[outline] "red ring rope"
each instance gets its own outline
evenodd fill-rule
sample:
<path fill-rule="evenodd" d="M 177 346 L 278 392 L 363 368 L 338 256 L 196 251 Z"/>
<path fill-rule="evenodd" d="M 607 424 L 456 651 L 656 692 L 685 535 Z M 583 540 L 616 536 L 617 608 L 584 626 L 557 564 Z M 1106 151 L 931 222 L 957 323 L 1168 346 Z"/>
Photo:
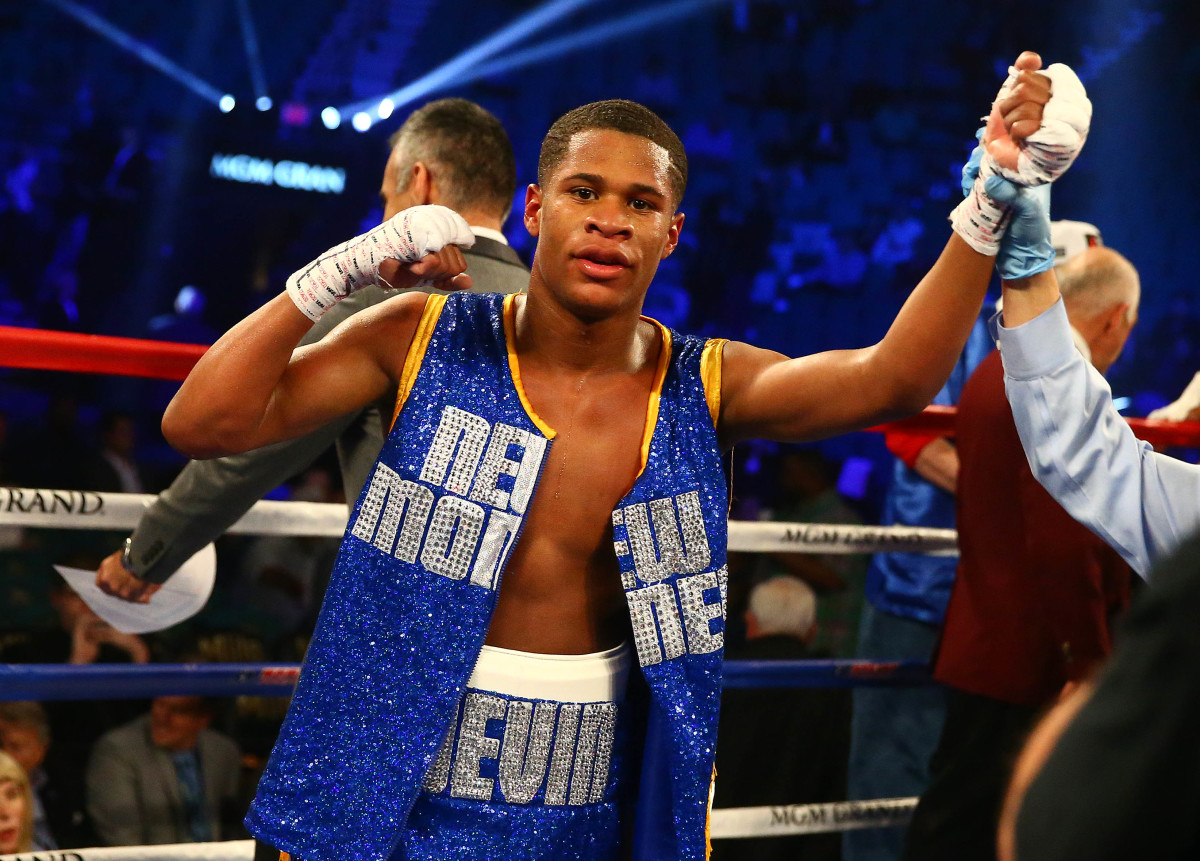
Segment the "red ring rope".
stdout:
<path fill-rule="evenodd" d="M 120 375 L 182 380 L 206 350 L 204 346 L 0 326 L 0 367 L 5 367 Z M 1200 446 L 1200 421 L 1176 422 L 1130 418 L 1128 422 L 1135 435 L 1159 448 Z M 891 431 L 925 436 L 932 435 L 952 437 L 954 432 L 955 407 L 931 406 L 915 416 L 866 429 L 875 432 Z"/>
<path fill-rule="evenodd" d="M 0 367 L 7 367 L 119 375 L 182 380 L 207 348 L 203 346 L 114 337 L 0 326 Z"/>

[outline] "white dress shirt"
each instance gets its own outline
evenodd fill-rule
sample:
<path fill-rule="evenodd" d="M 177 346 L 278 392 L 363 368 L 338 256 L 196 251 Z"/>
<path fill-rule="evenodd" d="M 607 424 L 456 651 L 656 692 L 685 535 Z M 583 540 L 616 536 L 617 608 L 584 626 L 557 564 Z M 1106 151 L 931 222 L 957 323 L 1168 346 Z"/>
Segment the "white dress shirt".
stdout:
<path fill-rule="evenodd" d="M 1113 547 L 1142 576 L 1200 528 L 1200 467 L 1154 452 L 1150 444 L 1138 440 L 1114 407 L 1108 383 L 1075 348 L 1062 300 L 1021 327 L 1005 328 L 993 317 L 994 332 L 1003 358 L 1006 391 L 1025 453 L 1035 477 L 1064 509 Z"/>

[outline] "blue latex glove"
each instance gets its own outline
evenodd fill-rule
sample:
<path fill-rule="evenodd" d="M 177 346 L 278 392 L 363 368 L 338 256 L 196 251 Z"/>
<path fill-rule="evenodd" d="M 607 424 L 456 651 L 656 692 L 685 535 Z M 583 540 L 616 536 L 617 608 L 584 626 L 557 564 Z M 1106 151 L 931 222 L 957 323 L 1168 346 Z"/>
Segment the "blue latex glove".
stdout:
<path fill-rule="evenodd" d="M 968 160 L 963 166 L 961 174 L 961 188 L 964 198 L 970 195 L 974 182 L 980 171 L 980 166 L 985 149 L 981 141 L 984 131 L 984 126 L 976 131 L 976 138 L 979 142 L 972 152 Z"/>
<path fill-rule="evenodd" d="M 1026 187 L 1017 185 L 998 176 L 987 178 L 984 187 L 987 195 L 1000 204 L 1012 207 L 1011 221 L 1002 239 L 996 261 L 996 268 L 1003 281 L 1024 278 L 1052 269 L 1055 261 L 1055 252 L 1051 242 L 1050 211 L 1050 183 Z"/>

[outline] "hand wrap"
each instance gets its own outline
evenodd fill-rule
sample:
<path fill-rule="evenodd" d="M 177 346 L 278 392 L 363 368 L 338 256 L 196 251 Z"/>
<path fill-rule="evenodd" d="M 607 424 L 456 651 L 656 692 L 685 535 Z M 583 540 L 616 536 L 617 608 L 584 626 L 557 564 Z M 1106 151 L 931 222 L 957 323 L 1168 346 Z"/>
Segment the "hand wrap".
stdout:
<path fill-rule="evenodd" d="M 999 250 L 1000 240 L 1009 221 L 1009 209 L 991 198 L 987 193 L 986 180 L 995 175 L 994 161 L 986 153 L 984 145 L 979 143 L 962 169 L 962 188 L 965 199 L 951 213 L 950 219 L 953 230 L 976 251 L 987 256 L 996 256 Z M 980 129 L 976 137 L 981 137 L 984 130 Z"/>
<path fill-rule="evenodd" d="M 403 210 L 388 221 L 368 232 L 336 246 L 288 278 L 286 288 L 289 295 L 303 313 L 315 322 L 335 304 L 356 290 L 380 282 L 379 265 L 383 260 L 391 258 L 412 264 L 450 244 L 469 249 L 476 240 L 467 222 L 453 210 L 439 205 L 424 205 Z"/>
<path fill-rule="evenodd" d="M 1053 64 L 1040 73 L 1051 79 L 1051 96 L 1044 108 L 1041 126 L 1038 131 L 1021 141 L 1016 169 L 1009 169 L 993 163 L 993 167 L 998 174 L 1018 184 L 1028 186 L 1052 182 L 1068 169 L 1082 149 L 1088 135 L 1092 113 L 1092 106 L 1082 83 L 1071 68 L 1063 64 Z M 1010 96 L 1016 82 L 1017 70 L 1010 66 L 1009 75 L 996 98 L 998 103 Z"/>
<path fill-rule="evenodd" d="M 962 170 L 962 185 L 965 198 L 950 216 L 953 229 L 979 253 L 996 257 L 1011 219 L 1010 207 L 1018 197 L 1015 189 L 1011 192 L 999 183 L 1003 180 L 1029 187 L 1051 183 L 1067 170 L 1081 150 L 1089 131 L 1092 108 L 1082 83 L 1070 68 L 1062 64 L 1053 64 L 1041 73 L 1051 79 L 1051 97 L 1045 106 L 1039 130 L 1021 141 L 1015 168 L 1005 168 L 998 163 L 982 141 L 984 128 L 976 135 L 981 141 Z M 1003 278 L 1025 277 L 1053 266 L 1053 253 L 1049 241 L 1048 195 L 1038 195 L 1036 200 L 1025 200 L 1021 194 L 1023 223 L 1020 249 L 1013 253 L 1012 243 L 1006 243 L 1006 253 L 998 263 Z M 996 106 L 1011 95 L 1016 85 L 1018 71 L 1010 66 L 1009 75 L 993 103 L 993 123 L 996 119 Z M 1045 236 L 1034 235 L 1043 223 L 1046 228 Z M 1048 247 L 1051 251 L 1047 262 L 1042 252 Z M 998 188 L 1002 199 L 994 197 Z"/>

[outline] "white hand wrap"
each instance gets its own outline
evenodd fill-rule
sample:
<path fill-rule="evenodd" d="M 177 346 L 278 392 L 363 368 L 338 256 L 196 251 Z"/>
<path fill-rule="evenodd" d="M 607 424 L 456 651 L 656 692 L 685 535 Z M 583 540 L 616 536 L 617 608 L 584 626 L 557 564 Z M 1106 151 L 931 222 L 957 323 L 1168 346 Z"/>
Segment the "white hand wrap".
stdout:
<path fill-rule="evenodd" d="M 315 322 L 335 304 L 359 288 L 379 282 L 379 264 L 390 257 L 406 263 L 414 263 L 450 244 L 469 249 L 476 240 L 467 222 L 453 210 L 439 205 L 426 205 L 405 209 L 379 227 L 332 248 L 320 257 L 288 278 L 286 288 L 289 295 L 303 313 Z"/>
<path fill-rule="evenodd" d="M 1041 126 L 1038 131 L 1021 141 L 1015 170 L 1003 167 L 985 150 L 971 192 L 950 216 L 953 229 L 979 253 L 995 257 L 1008 223 L 1009 208 L 992 200 L 985 192 L 985 182 L 991 176 L 998 175 L 1020 185 L 1034 186 L 1052 182 L 1068 169 L 1082 149 L 1090 128 L 1092 108 L 1084 87 L 1072 69 L 1063 64 L 1053 64 L 1042 72 L 1051 80 L 1051 96 L 1044 108 Z M 1010 66 L 1008 77 L 998 93 L 994 104 L 1008 98 L 1015 87 L 1018 71 Z"/>
<path fill-rule="evenodd" d="M 1166 406 L 1152 411 L 1147 417 L 1151 419 L 1177 421 L 1184 421 L 1191 412 L 1200 406 L 1200 372 L 1198 372 L 1177 400 Z"/>
<path fill-rule="evenodd" d="M 1092 113 L 1092 106 L 1082 83 L 1071 68 L 1063 64 L 1052 64 L 1041 73 L 1051 79 L 1051 97 L 1045 106 L 1040 130 L 1021 141 L 1016 171 L 993 164 L 995 171 L 1003 177 L 1021 185 L 1030 186 L 1052 182 L 1068 169 L 1082 149 L 1088 135 Z M 997 102 L 1007 98 L 1015 85 L 1017 70 L 1010 66 L 1009 75 L 997 97 Z"/>
<path fill-rule="evenodd" d="M 984 255 L 994 257 L 998 254 L 1000 243 L 1008 223 L 1010 208 L 998 203 L 988 196 L 985 190 L 985 180 L 996 173 L 994 162 L 985 154 L 980 165 L 980 170 L 974 181 L 970 192 L 952 212 L 950 218 L 952 229 L 975 250 Z"/>

